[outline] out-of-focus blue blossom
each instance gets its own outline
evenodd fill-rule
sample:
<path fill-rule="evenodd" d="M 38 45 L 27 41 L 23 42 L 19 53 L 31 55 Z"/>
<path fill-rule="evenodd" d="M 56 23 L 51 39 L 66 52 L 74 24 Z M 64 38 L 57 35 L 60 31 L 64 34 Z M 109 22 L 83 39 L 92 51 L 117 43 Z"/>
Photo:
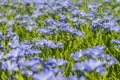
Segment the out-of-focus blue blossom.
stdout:
<path fill-rule="evenodd" d="M 29 49 L 31 50 L 26 51 L 25 55 L 28 56 L 26 55 L 35 54 L 41 54 L 43 52 L 39 50 Z"/>
<path fill-rule="evenodd" d="M 70 80 L 78 80 L 77 76 L 76 75 L 74 76 L 68 76 L 67 79 Z"/>
<path fill-rule="evenodd" d="M 7 1 L 8 0 L 4 0 L 0 1 L 0 6 L 5 4 Z"/>
<path fill-rule="evenodd" d="M 58 21 L 57 26 L 61 26 L 61 27 L 60 30 L 63 31 L 61 29 L 64 28 L 69 28 L 69 24 L 64 22 L 59 22 Z M 63 27 L 62 28 L 62 26 L 63 26 Z"/>
<path fill-rule="evenodd" d="M 6 37 L 5 35 L 6 38 L 4 39 L 13 38 L 14 37 L 16 33 L 11 31 L 8 31 Z"/>
<path fill-rule="evenodd" d="M 79 60 L 81 57 L 86 56 L 91 56 L 93 58 L 102 58 L 102 57 L 105 53 L 104 52 L 104 48 L 106 47 L 102 46 L 98 45 L 100 46 L 95 46 L 92 48 L 87 48 L 87 49 L 83 51 L 80 49 L 75 52 L 75 54 L 71 53 L 73 54 L 69 55 L 73 58 L 74 58 L 75 61 Z"/>
<path fill-rule="evenodd" d="M 49 32 L 52 31 L 44 28 L 41 28 L 37 30 L 37 34 L 39 32 L 43 34 L 51 33 Z"/>
<path fill-rule="evenodd" d="M 105 53 L 102 57 L 108 62 L 106 62 L 107 66 L 110 66 L 114 64 L 117 64 L 118 62 L 115 58 L 107 54 L 105 56 Z"/>
<path fill-rule="evenodd" d="M 10 60 L 15 60 L 19 58 L 24 56 L 25 53 L 26 52 L 18 48 L 10 50 L 8 54 L 4 56 L 6 57 L 4 58 L 12 59 Z"/>
<path fill-rule="evenodd" d="M 30 43 L 31 45 L 30 41 L 31 40 L 25 40 L 21 42 L 20 45 L 28 45 L 28 47 Z M 33 46 L 31 46 L 31 47 L 32 47 Z"/>
<path fill-rule="evenodd" d="M 30 26 L 36 26 L 37 23 L 34 21 L 29 21 L 28 23 Z M 35 27 L 33 27 L 33 28 L 34 28 Z"/>
<path fill-rule="evenodd" d="M 25 51 L 20 49 L 21 48 L 18 48 L 10 50 L 8 54 L 6 55 L 5 56 L 5 57 L 10 59 L 12 60 L 16 59 L 15 60 L 19 58 L 24 56 L 25 55 Z"/>
<path fill-rule="evenodd" d="M 55 78 L 57 80 L 67 80 L 65 79 L 67 78 L 63 77 L 61 72 L 59 72 Z"/>
<path fill-rule="evenodd" d="M 66 19 L 67 17 L 63 14 L 59 13 L 58 16 L 59 14 L 60 19 Z"/>
<path fill-rule="evenodd" d="M 110 2 L 110 0 L 102 0 L 105 2 Z"/>
<path fill-rule="evenodd" d="M 23 19 L 22 21 L 18 20 L 18 22 L 21 22 L 23 24 L 28 22 L 28 19 Z"/>
<path fill-rule="evenodd" d="M 44 47 L 45 46 L 44 42 L 40 40 L 34 39 L 34 45 L 38 47 L 40 46 Z"/>
<path fill-rule="evenodd" d="M 87 22 L 87 20 L 83 19 L 82 19 L 81 23 L 84 24 L 88 23 Z"/>
<path fill-rule="evenodd" d="M 115 58 L 111 57 L 112 58 L 107 60 L 109 60 L 107 66 L 110 66 L 114 64 L 117 64 L 118 62 Z"/>
<path fill-rule="evenodd" d="M 95 25 L 96 24 L 101 25 L 102 21 L 103 20 L 99 18 L 97 19 L 92 20 L 92 24 Z"/>
<path fill-rule="evenodd" d="M 96 69 L 96 72 L 101 73 L 99 74 L 104 75 L 106 70 L 106 68 L 104 67 L 100 67 Z"/>
<path fill-rule="evenodd" d="M 96 11 L 96 5 L 90 4 L 87 5 L 90 10 L 91 8 L 91 11 Z"/>
<path fill-rule="evenodd" d="M 45 71 L 50 71 L 58 73 L 57 72 L 57 68 L 53 68 L 52 66 L 45 63 L 43 63 L 42 66 L 43 66 L 42 70 Z"/>
<path fill-rule="evenodd" d="M 65 66 L 68 62 L 68 61 L 61 59 L 59 59 L 47 58 L 47 64 L 49 64 L 53 66 Z"/>
<path fill-rule="evenodd" d="M 120 32 L 120 27 L 111 27 L 110 29 L 111 31 Z"/>
<path fill-rule="evenodd" d="M 71 69 L 74 71 L 79 70 L 83 72 L 88 71 L 86 72 L 91 72 L 96 69 L 100 67 L 104 66 L 105 63 L 99 60 L 98 61 L 93 59 L 88 59 L 90 60 L 86 60 L 80 63 L 79 62 L 74 64 L 76 65 Z"/>
<path fill-rule="evenodd" d="M 62 1 L 62 4 L 61 2 L 62 6 L 67 7 L 72 6 L 73 5 L 71 1 L 67 0 L 66 1 Z"/>
<path fill-rule="evenodd" d="M 66 31 L 71 32 L 71 33 L 76 35 L 80 37 L 83 37 L 85 33 L 81 32 L 78 30 L 72 27 L 66 26 L 66 27 L 59 29 L 62 31 Z"/>
<path fill-rule="evenodd" d="M 30 68 L 32 72 L 38 72 L 39 71 L 38 66 L 39 65 L 34 65 Z"/>
<path fill-rule="evenodd" d="M 60 73 L 64 72 L 64 70 L 60 68 L 53 68 L 53 67 L 49 70 L 52 71 L 55 73 L 57 73 L 62 72 Z"/>
<path fill-rule="evenodd" d="M 13 26 L 10 26 L 7 28 L 7 32 L 11 31 L 12 33 L 13 31 Z"/>
<path fill-rule="evenodd" d="M 21 58 L 21 59 L 18 60 L 18 64 L 20 69 L 22 69 L 26 67 L 25 62 L 25 60 Z"/>
<path fill-rule="evenodd" d="M 16 22 L 14 20 L 10 20 L 6 22 L 9 24 L 7 25 L 11 26 Z"/>
<path fill-rule="evenodd" d="M 8 44 L 11 48 L 15 48 L 19 46 L 19 36 L 14 36 L 11 42 L 8 43 Z"/>
<path fill-rule="evenodd" d="M 78 31 L 78 30 L 72 27 L 69 27 L 68 31 L 71 31 L 69 32 L 74 33 Z"/>
<path fill-rule="evenodd" d="M 11 15 L 9 14 L 14 13 L 17 11 L 15 10 L 11 10 L 13 9 L 7 11 L 7 15 Z"/>
<path fill-rule="evenodd" d="M 3 61 L 2 64 L 2 69 L 5 70 L 10 71 L 8 72 L 18 71 L 18 64 L 15 62 L 7 61 Z"/>
<path fill-rule="evenodd" d="M 69 56 L 75 59 L 73 60 L 77 60 L 76 61 L 80 59 L 80 57 L 83 57 L 84 55 L 81 49 L 77 51 L 76 51 L 74 55 L 73 53 Z"/>
<path fill-rule="evenodd" d="M 83 10 L 81 11 L 80 12 L 81 16 L 84 17 L 88 14 Z"/>
<path fill-rule="evenodd" d="M 120 44 L 120 40 L 114 40 L 116 39 L 112 40 L 111 42 L 116 44 Z"/>
<path fill-rule="evenodd" d="M 54 22 L 55 25 L 48 26 L 47 29 L 56 30 L 57 31 L 58 30 L 56 24 Z"/>
<path fill-rule="evenodd" d="M 26 14 L 22 15 L 23 20 L 24 19 L 28 19 L 32 17 L 31 16 L 27 14 Z"/>
<path fill-rule="evenodd" d="M 87 80 L 86 77 L 82 76 L 81 76 L 79 80 Z"/>
<path fill-rule="evenodd" d="M 59 48 L 63 48 L 64 47 L 62 43 L 61 42 L 57 42 L 58 49 Z"/>
<path fill-rule="evenodd" d="M 55 48 L 56 46 L 56 44 L 54 42 L 50 41 L 48 41 L 44 40 L 45 45 L 49 48 Z"/>
<path fill-rule="evenodd" d="M 0 61 L 3 57 L 4 59 L 4 52 L 0 52 Z"/>
<path fill-rule="evenodd" d="M 84 33 L 79 31 L 77 32 L 72 33 L 79 37 L 82 37 L 86 34 Z"/>
<path fill-rule="evenodd" d="M 42 60 L 39 62 L 39 64 L 32 65 L 30 69 L 31 69 L 32 73 L 33 72 L 46 71 L 52 71 L 53 68 L 49 65 L 45 64 Z"/>
<path fill-rule="evenodd" d="M 94 19 L 95 16 L 93 15 L 96 15 L 95 12 L 91 11 L 92 12 L 87 13 L 86 17 L 88 17 L 86 18 L 90 17 L 90 19 Z"/>
<path fill-rule="evenodd" d="M 55 19 L 49 18 L 48 18 L 44 20 L 44 23 L 49 24 L 47 23 L 52 24 L 53 24 L 54 20 Z"/>
<path fill-rule="evenodd" d="M 78 9 L 71 9 L 71 11 L 70 11 L 73 15 L 77 15 L 81 13 L 80 12 Z"/>
<path fill-rule="evenodd" d="M 116 11 L 120 11 L 120 7 L 116 7 L 115 10 Z M 120 20 L 116 20 L 116 22 L 120 22 Z"/>
<path fill-rule="evenodd" d="M 32 15 L 32 17 L 38 18 L 38 17 L 42 15 L 42 13 L 38 10 L 40 9 L 36 10 L 35 10 Z"/>
<path fill-rule="evenodd" d="M 44 35 L 45 34 L 49 34 L 50 35 L 59 33 L 58 32 L 58 27 L 57 29 L 56 25 L 49 25 L 51 26 L 47 26 L 43 28 L 43 27 L 37 30 L 37 34 L 39 32 Z"/>
<path fill-rule="evenodd" d="M 38 64 L 42 61 L 39 60 L 41 59 L 31 58 L 27 60 L 23 63 L 27 66 L 32 66 L 36 64 Z"/>
<path fill-rule="evenodd" d="M 92 48 L 97 48 L 103 50 L 107 47 L 106 46 L 98 45 L 99 46 L 95 46 Z"/>
<path fill-rule="evenodd" d="M 104 28 L 112 30 L 112 29 L 115 25 L 115 22 L 114 22 L 110 21 L 112 22 L 102 23 L 104 24 L 100 27 Z"/>
<path fill-rule="evenodd" d="M 105 47 L 101 46 L 94 46 L 93 48 L 89 48 L 84 51 L 85 54 L 93 56 L 91 57 L 94 58 L 98 58 L 102 56 L 104 53 L 105 55 L 104 50 Z"/>
<path fill-rule="evenodd" d="M 22 16 L 18 14 L 18 15 L 15 16 L 15 19 L 19 19 L 23 17 Z"/>
<path fill-rule="evenodd" d="M 88 65 L 91 70 L 95 70 L 93 69 L 98 68 L 104 65 L 105 63 L 99 60 L 98 61 L 91 59 L 89 60 L 85 60 L 85 62 L 83 62 L 87 65 L 86 66 Z"/>
<path fill-rule="evenodd" d="M 114 46 L 114 48 L 119 49 L 120 49 L 120 45 L 116 46 Z"/>
<path fill-rule="evenodd" d="M 7 19 L 6 18 L 2 18 L 1 17 L 0 22 L 3 23 L 7 22 Z"/>
<path fill-rule="evenodd" d="M 113 20 L 114 20 L 114 16 L 112 15 L 107 15 L 110 14 L 112 13 L 109 11 L 105 13 L 103 13 L 107 16 L 104 16 L 105 23 L 107 20 L 110 21 L 108 22 L 110 25 L 110 23 L 109 22 L 112 22 L 111 23 L 112 24 L 115 24 Z"/>
<path fill-rule="evenodd" d="M 33 80 L 54 80 L 54 73 L 50 71 L 45 71 L 47 72 L 40 72 L 36 74 L 35 74 L 31 77 L 33 77 Z"/>
<path fill-rule="evenodd" d="M 1 31 L 0 33 L 0 39 L 1 41 L 4 37 Z"/>
<path fill-rule="evenodd" d="M 51 40 L 47 40 L 43 39 L 41 40 L 35 40 L 35 46 L 37 46 L 38 48 L 38 46 L 50 48 L 56 48 L 56 47 L 60 48 L 64 47 L 62 45 L 62 43 L 58 42 L 54 42 Z"/>
<path fill-rule="evenodd" d="M 75 54 L 71 54 L 71 58 L 72 56 L 76 61 L 80 59 L 80 57 L 89 56 L 90 56 L 95 59 L 92 59 L 86 60 L 80 63 L 80 62 L 75 63 L 75 65 L 72 69 L 72 71 L 74 71 L 79 70 L 83 72 L 87 71 L 88 72 L 92 72 L 94 70 L 98 70 L 96 71 L 102 75 L 104 75 L 104 74 L 106 70 L 107 69 L 103 66 L 105 65 L 109 67 L 110 66 L 114 64 L 117 64 L 119 62 L 117 60 L 109 55 L 104 53 L 104 50 L 105 46 L 98 45 L 100 46 L 94 46 L 93 48 L 89 48 L 83 51 L 81 50 L 76 51 Z M 103 61 L 101 60 L 94 60 L 97 58 L 105 59 Z"/>
<path fill-rule="evenodd" d="M 0 12 L 0 16 L 4 16 L 4 14 Z"/>
<path fill-rule="evenodd" d="M 115 1 L 119 3 L 120 1 L 120 0 L 117 0 Z"/>
<path fill-rule="evenodd" d="M 22 70 L 22 74 L 26 75 L 27 76 L 32 76 L 33 72 L 30 70 Z"/>
<path fill-rule="evenodd" d="M 7 28 L 7 32 L 5 38 L 6 39 L 11 38 L 12 39 L 16 34 L 17 33 L 13 32 L 13 28 L 14 27 L 10 26 Z"/>
<path fill-rule="evenodd" d="M 37 30 L 37 34 L 39 32 L 43 34 L 54 34 L 58 33 L 59 29 L 60 31 L 64 31 L 71 32 L 71 33 L 76 35 L 80 37 L 84 36 L 84 33 L 79 31 L 79 30 L 76 29 L 72 27 L 69 27 L 69 25 L 65 23 L 60 21 L 60 22 L 57 23 L 53 21 L 50 23 L 48 24 L 50 24 L 54 23 L 55 24 L 44 28 L 41 28 Z M 60 30 L 58 27 L 56 26 L 60 26 Z M 61 20 L 64 21 L 66 20 Z M 47 20 L 49 20 L 48 18 Z M 45 21 L 46 21 L 46 20 L 45 19 Z"/>
<path fill-rule="evenodd" d="M 33 30 L 33 26 L 27 26 L 25 27 L 27 31 L 32 32 Z"/>
<path fill-rule="evenodd" d="M 32 68 L 36 68 L 35 67 L 37 68 L 38 64 L 39 65 L 43 66 L 43 61 L 38 57 L 34 57 L 26 60 L 23 58 L 22 58 L 18 60 L 18 64 L 20 69 L 23 69 L 28 67 L 31 68 L 31 72 L 32 70 L 34 73 L 35 69 Z"/>
<path fill-rule="evenodd" d="M 34 46 L 26 44 L 23 43 L 19 45 L 19 48 L 23 50 L 29 50 Z"/>

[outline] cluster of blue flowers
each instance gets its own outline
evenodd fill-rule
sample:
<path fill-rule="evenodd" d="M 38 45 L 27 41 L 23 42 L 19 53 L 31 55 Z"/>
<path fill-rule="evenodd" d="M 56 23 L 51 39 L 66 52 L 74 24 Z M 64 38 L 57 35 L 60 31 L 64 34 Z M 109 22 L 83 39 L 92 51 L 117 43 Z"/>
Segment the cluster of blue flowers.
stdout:
<path fill-rule="evenodd" d="M 109 55 L 104 53 L 104 48 L 106 47 L 102 46 L 94 46 L 96 47 L 85 49 L 87 50 L 82 51 L 81 49 L 77 51 L 76 52 L 71 54 L 71 57 L 76 61 L 77 61 L 75 64 L 74 68 L 71 69 L 74 71 L 75 71 L 79 70 L 83 72 L 87 72 L 85 71 L 89 72 L 93 72 L 91 71 L 95 70 L 102 75 L 104 75 L 106 70 L 105 66 L 109 67 L 110 66 L 114 64 L 116 64 L 119 62 L 117 60 Z M 90 58 L 90 59 L 80 62 L 80 60 L 82 57 L 86 57 L 84 56 L 89 56 Z"/>
<path fill-rule="evenodd" d="M 89 24 L 93 29 L 94 30 L 99 27 L 103 29 L 107 29 L 107 30 L 116 32 L 120 32 L 120 27 L 116 25 L 120 22 L 120 20 L 116 20 L 113 15 L 109 10 L 105 10 L 104 14 L 104 18 L 96 9 L 103 5 L 97 2 L 96 2 L 92 4 L 87 3 L 87 6 L 89 10 L 90 8 L 90 12 L 85 12 L 84 10 L 80 10 L 79 6 L 84 2 L 81 0 L 77 1 L 79 2 L 74 2 L 71 0 L 11 0 L 10 2 L 6 0 L 2 0 L 0 3 L 0 7 L 6 5 L 11 6 L 15 9 L 12 9 L 8 11 L 0 12 L 0 23 L 4 23 L 8 26 L 5 33 L 1 31 L 0 32 L 0 68 L 4 71 L 12 72 L 16 72 L 21 71 L 21 74 L 25 75 L 29 77 L 30 76 L 35 80 L 87 80 L 87 79 L 84 75 L 85 72 L 93 73 L 91 72 L 95 71 L 99 73 L 99 74 L 104 75 L 106 71 L 106 67 L 107 68 L 114 64 L 117 64 L 118 62 L 116 59 L 108 54 L 106 54 L 104 50 L 106 47 L 101 45 L 95 46 L 91 48 L 88 48 L 85 50 L 80 49 L 75 52 L 70 54 L 70 58 L 74 60 L 75 62 L 74 66 L 71 68 L 71 72 L 75 73 L 75 72 L 79 71 L 80 73 L 76 75 L 70 75 L 65 77 L 61 74 L 64 72 L 66 65 L 70 62 L 67 60 L 62 59 L 64 58 L 44 58 L 40 57 L 41 54 L 45 54 L 40 49 L 63 49 L 65 45 L 61 42 L 57 42 L 52 40 L 48 40 L 44 38 L 40 39 L 34 38 L 32 40 L 28 40 L 20 41 L 21 36 L 18 36 L 14 29 L 15 24 L 18 29 L 22 27 L 23 28 L 30 33 L 34 31 L 39 34 L 44 35 L 51 35 L 58 34 L 64 32 L 69 32 L 71 36 L 73 35 L 77 36 L 81 38 L 85 36 L 85 32 L 81 32 L 79 28 L 81 24 Z M 26 9 L 27 6 L 31 7 L 30 12 L 32 14 L 27 14 L 27 13 L 22 15 L 16 10 L 20 7 L 21 11 Z M 50 15 L 54 17 L 47 18 L 40 22 L 44 24 L 43 26 L 39 26 L 39 18 L 44 15 Z M 117 48 L 120 48 L 120 40 L 113 40 L 110 42 L 118 45 L 113 47 Z M 4 16 L 11 15 L 14 14 L 14 19 L 8 19 Z M 53 15 L 58 15 L 58 20 L 55 20 L 55 16 Z M 9 41 L 8 43 L 4 44 L 3 41 Z M 21 4 L 19 7 L 15 4 L 19 3 Z M 109 0 L 104 0 L 104 2 L 109 2 Z M 33 9 L 31 9 L 35 6 L 37 8 Z M 120 10 L 120 7 L 115 10 Z M 70 21 L 74 24 L 70 24 L 69 22 Z M 116 2 L 120 2 L 119 0 L 116 0 Z M 72 26 L 78 26 L 78 27 L 74 27 Z M 68 14 L 70 15 L 65 15 Z"/>

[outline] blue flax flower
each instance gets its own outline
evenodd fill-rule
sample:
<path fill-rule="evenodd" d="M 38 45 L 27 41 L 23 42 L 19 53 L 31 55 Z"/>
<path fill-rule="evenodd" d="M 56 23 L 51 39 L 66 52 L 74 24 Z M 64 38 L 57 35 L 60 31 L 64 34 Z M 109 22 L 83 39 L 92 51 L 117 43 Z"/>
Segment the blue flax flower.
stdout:
<path fill-rule="evenodd" d="M 18 64 L 15 62 L 7 61 L 3 61 L 2 64 L 2 68 L 3 70 L 7 70 L 9 72 L 18 71 Z"/>
<path fill-rule="evenodd" d="M 26 67 L 32 67 L 36 65 L 42 64 L 42 61 L 39 59 L 41 58 L 35 57 L 25 60 L 23 59 L 19 59 L 18 61 L 18 64 L 21 69 L 25 68 Z"/>
<path fill-rule="evenodd" d="M 120 27 L 111 27 L 110 29 L 111 31 L 120 32 Z"/>
<path fill-rule="evenodd" d="M 93 72 L 92 71 L 101 67 L 105 65 L 105 63 L 104 62 L 99 60 L 89 59 L 90 60 L 86 60 L 80 63 L 78 61 L 72 69 L 74 71 L 79 70 L 83 72 L 87 72 L 85 71 L 89 72 Z"/>
<path fill-rule="evenodd" d="M 59 72 L 55 78 L 57 80 L 67 80 L 65 79 L 67 78 L 63 77 L 61 72 Z"/>
<path fill-rule="evenodd" d="M 61 59 L 48 58 L 47 59 L 47 64 L 49 64 L 53 66 L 65 66 L 68 62 L 68 61 Z"/>
<path fill-rule="evenodd" d="M 85 56 L 82 50 L 81 49 L 77 51 L 76 51 L 74 55 L 73 53 L 69 56 L 71 57 L 76 61 L 80 59 L 80 57 Z"/>
<path fill-rule="evenodd" d="M 71 80 L 78 80 L 77 76 L 68 76 L 68 78 L 66 79 Z"/>
<path fill-rule="evenodd" d="M 22 74 L 26 75 L 27 76 L 32 76 L 33 72 L 30 70 L 22 70 Z"/>
<path fill-rule="evenodd" d="M 19 48 L 14 49 L 10 50 L 8 54 L 4 56 L 6 57 L 4 58 L 8 58 L 12 60 L 15 60 L 19 58 L 24 56 L 25 52 L 26 51 L 24 51 Z"/>
<path fill-rule="evenodd" d="M 39 50 L 30 49 L 25 52 L 25 56 L 27 56 L 31 54 L 41 54 L 43 52 Z"/>
<path fill-rule="evenodd" d="M 4 57 L 4 52 L 0 52 L 0 59 L 1 61 Z"/>
<path fill-rule="evenodd" d="M 104 67 L 100 67 L 96 69 L 96 72 L 101 73 L 99 74 L 104 75 L 106 70 L 106 68 Z"/>
<path fill-rule="evenodd" d="M 120 40 L 114 40 L 114 38 L 111 42 L 116 44 L 120 44 Z"/>
<path fill-rule="evenodd" d="M 8 43 L 8 44 L 11 48 L 15 48 L 19 46 L 19 36 L 14 36 L 11 42 Z"/>
<path fill-rule="evenodd" d="M 4 39 L 4 37 L 1 31 L 0 33 L 0 40 Z"/>
<path fill-rule="evenodd" d="M 88 55 L 92 56 L 92 58 L 102 58 L 102 55 L 106 54 L 104 52 L 104 48 L 106 47 L 102 46 L 94 46 L 93 48 L 89 48 L 84 51 L 83 53 L 87 54 Z"/>
<path fill-rule="evenodd" d="M 54 80 L 54 73 L 50 71 L 45 71 L 47 72 L 40 72 L 36 74 L 35 74 L 31 77 L 33 77 L 33 80 Z"/>

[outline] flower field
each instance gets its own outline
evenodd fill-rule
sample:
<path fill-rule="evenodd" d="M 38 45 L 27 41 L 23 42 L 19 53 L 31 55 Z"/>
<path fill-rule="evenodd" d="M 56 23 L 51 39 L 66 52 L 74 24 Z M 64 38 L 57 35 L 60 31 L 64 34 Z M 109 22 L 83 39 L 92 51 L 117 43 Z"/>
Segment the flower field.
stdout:
<path fill-rule="evenodd" d="M 120 0 L 0 0 L 0 80 L 120 80 Z"/>

